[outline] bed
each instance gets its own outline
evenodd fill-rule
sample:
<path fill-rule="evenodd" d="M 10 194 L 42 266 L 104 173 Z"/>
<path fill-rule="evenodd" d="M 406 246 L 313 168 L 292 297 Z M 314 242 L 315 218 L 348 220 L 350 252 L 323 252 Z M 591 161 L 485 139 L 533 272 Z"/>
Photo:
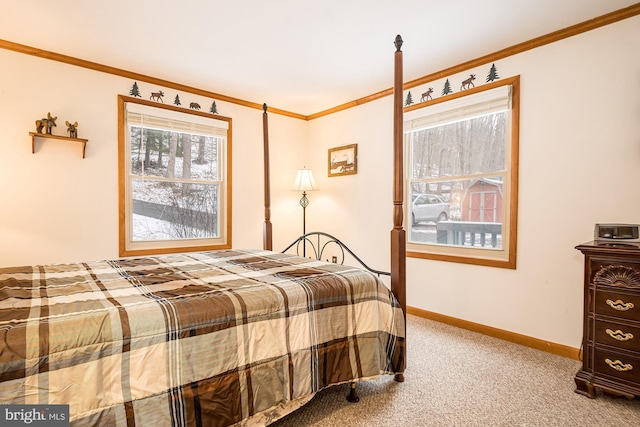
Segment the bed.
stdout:
<path fill-rule="evenodd" d="M 401 38 L 396 41 L 396 74 L 394 96 L 394 226 L 391 232 L 391 290 L 369 270 L 273 251 L 271 237 L 268 154 L 267 110 L 264 106 L 265 184 L 265 216 L 263 248 L 184 253 L 77 263 L 0 268 L 0 403 L 21 405 L 54 404 L 68 405 L 71 426 L 196 426 L 267 425 L 309 401 L 319 390 L 334 385 L 361 381 L 387 374 L 395 375 L 396 381 L 404 381 L 405 360 L 404 231 L 402 227 L 402 124 Z"/>

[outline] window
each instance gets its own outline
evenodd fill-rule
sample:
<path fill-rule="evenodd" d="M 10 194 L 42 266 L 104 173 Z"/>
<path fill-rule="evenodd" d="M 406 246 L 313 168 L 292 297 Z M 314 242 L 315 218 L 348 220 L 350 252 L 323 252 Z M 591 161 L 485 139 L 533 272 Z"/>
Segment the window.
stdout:
<path fill-rule="evenodd" d="M 405 211 L 408 225 L 407 256 L 510 268 L 515 268 L 516 255 L 519 76 L 474 88 L 423 104 L 405 108 L 404 134 L 407 162 L 407 206 Z"/>
<path fill-rule="evenodd" d="M 231 244 L 231 173 L 230 168 L 231 148 L 231 119 L 181 108 L 119 95 L 119 236 L 120 256 L 141 255 L 174 252 L 229 248 Z"/>

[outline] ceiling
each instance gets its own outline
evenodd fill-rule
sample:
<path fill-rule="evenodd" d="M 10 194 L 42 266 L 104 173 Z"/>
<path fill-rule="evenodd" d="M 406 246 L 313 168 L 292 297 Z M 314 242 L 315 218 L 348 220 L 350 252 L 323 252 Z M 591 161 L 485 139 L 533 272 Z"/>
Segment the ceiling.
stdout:
<path fill-rule="evenodd" d="M 409 81 L 637 3 L 633 0 L 320 0 L 313 2 L 294 0 L 181 0 L 55 0 L 0 0 L 0 39 L 66 55 L 178 83 L 301 114 L 308 115 L 390 88 L 393 84 L 393 40 L 400 33 L 404 41 L 404 80 Z"/>

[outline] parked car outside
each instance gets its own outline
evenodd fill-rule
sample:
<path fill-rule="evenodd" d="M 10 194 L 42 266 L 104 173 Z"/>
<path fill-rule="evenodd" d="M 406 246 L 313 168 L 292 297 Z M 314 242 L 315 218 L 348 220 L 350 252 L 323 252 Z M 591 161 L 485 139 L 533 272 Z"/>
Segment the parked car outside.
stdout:
<path fill-rule="evenodd" d="M 446 221 L 449 217 L 450 208 L 448 203 L 444 201 L 441 197 L 435 194 L 422 194 L 418 193 L 412 195 L 411 217 L 413 226 L 420 222 L 424 222 L 433 221 L 437 222 L 442 221 Z"/>

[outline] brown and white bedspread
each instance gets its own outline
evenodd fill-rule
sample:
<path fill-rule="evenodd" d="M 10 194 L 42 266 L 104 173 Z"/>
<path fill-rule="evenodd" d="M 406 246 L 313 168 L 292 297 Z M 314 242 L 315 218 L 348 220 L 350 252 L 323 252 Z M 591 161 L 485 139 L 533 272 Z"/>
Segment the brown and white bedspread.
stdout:
<path fill-rule="evenodd" d="M 0 268 L 0 403 L 23 404 L 69 404 L 72 426 L 219 426 L 258 420 L 267 423 L 282 415 L 280 408 L 291 402 L 302 401 L 329 385 L 403 371 L 404 333 L 403 313 L 387 287 L 371 274 L 358 269 L 267 251 L 230 250 L 58 265 Z"/>

